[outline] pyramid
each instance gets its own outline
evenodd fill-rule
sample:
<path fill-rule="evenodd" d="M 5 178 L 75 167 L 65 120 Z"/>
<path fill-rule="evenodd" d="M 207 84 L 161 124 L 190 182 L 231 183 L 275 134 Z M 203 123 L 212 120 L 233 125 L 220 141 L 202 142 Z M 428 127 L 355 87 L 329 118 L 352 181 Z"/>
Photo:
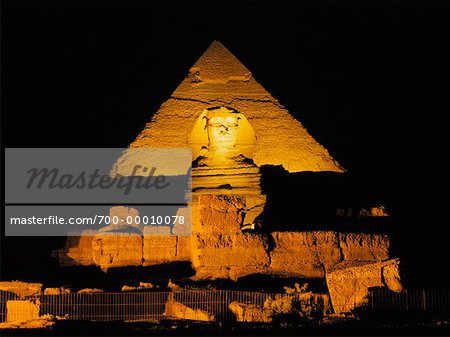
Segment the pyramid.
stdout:
<path fill-rule="evenodd" d="M 245 120 L 244 126 L 252 137 L 241 140 L 243 147 L 249 148 L 249 138 L 254 138 L 250 157 L 257 166 L 268 165 L 282 165 L 288 172 L 317 171 L 344 172 L 343 168 L 332 158 L 328 151 L 313 138 L 297 119 L 293 116 L 254 79 L 250 71 L 218 41 L 214 41 L 189 71 L 188 75 L 175 90 L 167 101 L 162 104 L 151 120 L 129 147 L 175 148 L 192 147 L 194 160 L 199 154 L 199 150 L 207 144 L 207 133 L 199 126 L 202 117 L 209 108 L 226 107 L 240 113 Z"/>

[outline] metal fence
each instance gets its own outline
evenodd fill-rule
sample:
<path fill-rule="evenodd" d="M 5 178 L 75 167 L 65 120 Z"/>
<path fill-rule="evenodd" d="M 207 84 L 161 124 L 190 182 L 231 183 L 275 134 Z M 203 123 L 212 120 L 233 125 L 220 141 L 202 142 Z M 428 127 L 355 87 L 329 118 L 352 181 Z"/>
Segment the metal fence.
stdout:
<path fill-rule="evenodd" d="M 39 315 L 51 314 L 58 319 L 99 321 L 142 321 L 157 322 L 169 317 L 163 316 L 169 305 L 179 306 L 172 309 L 194 320 L 196 312 L 206 312 L 214 316 L 215 320 L 224 322 L 236 320 L 235 316 L 229 308 L 229 304 L 235 301 L 258 306 L 263 306 L 266 300 L 270 298 L 274 299 L 276 295 L 267 293 L 226 290 L 188 290 L 173 292 L 126 292 L 108 293 L 104 292 L 92 293 L 67 293 L 55 295 L 43 295 L 36 297 L 21 299 L 15 294 L 8 292 L 0 292 L 0 321 L 6 321 L 6 302 L 12 300 L 30 300 L 39 303 Z M 382 311 L 391 310 L 402 312 L 411 311 L 436 312 L 450 312 L 450 290 L 409 290 L 399 293 L 395 293 L 385 289 L 372 289 L 369 294 L 366 309 L 378 310 Z M 350 312 L 356 307 L 353 303 L 347 308 Z M 191 312 L 187 315 L 183 310 Z M 287 296 L 298 296 L 296 295 L 283 295 Z"/>
<path fill-rule="evenodd" d="M 124 292 L 120 293 L 86 293 L 84 294 L 72 293 L 57 295 L 42 295 L 40 310 L 41 314 L 50 314 L 60 319 L 100 321 L 156 321 L 160 320 L 164 312 L 166 303 L 169 296 L 169 292 L 149 292 L 131 293 Z"/>
<path fill-rule="evenodd" d="M 274 298 L 275 294 L 226 290 L 188 290 L 190 291 L 166 292 L 126 292 L 108 293 L 104 292 L 92 293 L 67 293 L 55 295 L 41 295 L 39 299 L 40 315 L 50 314 L 59 319 L 99 321 L 144 321 L 157 322 L 168 317 L 164 316 L 167 306 L 176 303 L 181 304 L 195 312 L 202 311 L 212 314 L 217 321 L 228 321 L 233 320 L 235 316 L 227 306 L 234 301 L 261 306 L 269 298 Z M 12 293 L 0 292 L 1 311 L 0 321 L 6 321 L 6 301 L 11 300 L 19 300 L 18 296 Z M 179 307 L 172 310 L 179 311 Z M 32 298 L 25 298 L 26 301 Z M 180 312 L 181 316 L 185 313 Z"/>
<path fill-rule="evenodd" d="M 371 289 L 369 297 L 369 308 L 375 310 L 383 311 L 387 310 L 399 312 L 421 312 L 450 313 L 450 290 L 440 289 L 417 289 L 407 290 L 400 292 L 394 292 L 383 289 Z"/>

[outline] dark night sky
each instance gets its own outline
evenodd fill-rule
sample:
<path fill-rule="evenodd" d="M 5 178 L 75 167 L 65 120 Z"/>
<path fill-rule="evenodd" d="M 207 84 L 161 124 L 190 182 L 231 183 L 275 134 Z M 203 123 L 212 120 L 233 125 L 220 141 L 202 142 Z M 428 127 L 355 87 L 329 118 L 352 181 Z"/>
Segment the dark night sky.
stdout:
<path fill-rule="evenodd" d="M 443 113 L 447 112 L 441 104 L 447 79 L 444 75 L 444 66 L 449 60 L 444 52 L 448 39 L 449 6 L 444 4 L 349 2 L 337 5 L 332 2 L 312 3 L 276 2 L 263 4 L 255 2 L 209 4 L 198 2 L 133 3 L 107 2 L 36 2 L 2 1 L 2 144 L 7 147 L 125 147 L 134 139 L 161 103 L 166 100 L 196 60 L 213 40 L 219 40 L 252 71 L 254 77 L 276 98 L 285 105 L 357 180 L 359 187 L 382 195 L 401 215 L 397 224 L 402 239 L 410 242 L 411 257 L 421 273 L 439 275 L 439 268 L 447 254 L 445 237 L 442 233 L 446 211 L 445 202 L 434 193 L 442 188 L 448 169 L 440 162 L 445 155 Z"/>

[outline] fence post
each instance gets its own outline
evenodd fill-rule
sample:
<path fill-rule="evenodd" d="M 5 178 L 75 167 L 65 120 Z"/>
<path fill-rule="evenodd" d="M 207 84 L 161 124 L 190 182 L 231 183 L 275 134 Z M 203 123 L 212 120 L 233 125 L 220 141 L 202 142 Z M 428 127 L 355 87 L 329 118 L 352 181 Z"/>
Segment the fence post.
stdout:
<path fill-rule="evenodd" d="M 408 291 L 406 288 L 405 293 L 405 311 L 409 311 L 409 300 L 408 295 Z"/>
<path fill-rule="evenodd" d="M 422 290 L 422 295 L 423 311 L 425 312 L 427 308 L 426 305 L 426 297 L 425 290 Z"/>

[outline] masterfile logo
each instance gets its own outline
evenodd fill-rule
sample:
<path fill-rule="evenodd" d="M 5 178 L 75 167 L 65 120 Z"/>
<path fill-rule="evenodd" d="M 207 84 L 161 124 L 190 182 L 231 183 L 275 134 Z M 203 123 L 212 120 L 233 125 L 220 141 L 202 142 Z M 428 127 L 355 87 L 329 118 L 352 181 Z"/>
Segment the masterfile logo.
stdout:
<path fill-rule="evenodd" d="M 153 148 L 125 149 L 6 149 L 5 154 L 6 181 L 5 196 L 6 206 L 5 210 L 6 235 L 24 236 L 62 236 L 93 229 L 98 231 L 117 234 L 135 231 L 152 235 L 152 227 L 159 233 L 190 235 L 191 164 L 192 160 L 191 150 L 184 148 L 157 149 Z"/>

